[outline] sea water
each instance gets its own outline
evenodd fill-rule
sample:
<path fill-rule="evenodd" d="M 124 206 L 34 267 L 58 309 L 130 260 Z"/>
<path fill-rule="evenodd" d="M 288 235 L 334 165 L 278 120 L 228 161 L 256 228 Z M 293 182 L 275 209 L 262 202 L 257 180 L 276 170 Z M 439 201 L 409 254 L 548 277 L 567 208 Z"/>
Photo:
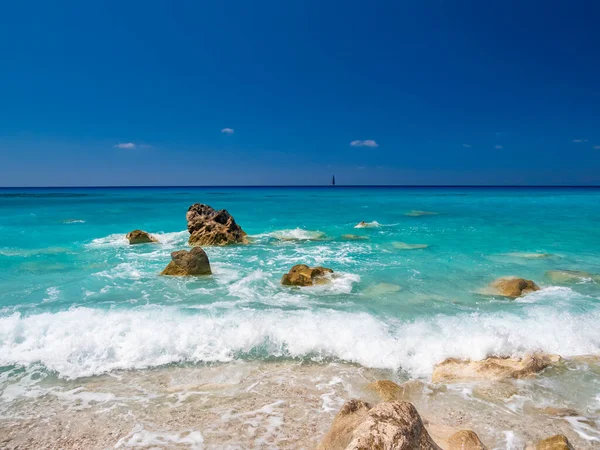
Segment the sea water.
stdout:
<path fill-rule="evenodd" d="M 570 359 L 584 355 L 600 355 L 600 289 L 600 258 L 600 188 L 467 188 L 303 187 L 0 189 L 0 419 L 15 426 L 32 417 L 31 404 L 37 405 L 35 417 L 66 416 L 71 407 L 91 408 L 97 417 L 106 408 L 106 425 L 124 419 L 115 412 L 126 400 L 143 404 L 168 394 L 139 389 L 134 394 L 110 383 L 120 376 L 130 386 L 158 383 L 157 378 L 193 377 L 193 384 L 256 385 L 249 391 L 229 393 L 239 400 L 262 384 L 265 404 L 255 407 L 279 412 L 253 430 L 241 429 L 239 442 L 210 440 L 211 429 L 218 434 L 218 421 L 248 421 L 217 402 L 206 411 L 219 411 L 219 418 L 200 430 L 192 423 L 184 430 L 166 426 L 163 420 L 133 418 L 112 442 L 106 437 L 87 445 L 212 447 L 225 446 L 279 448 L 315 445 L 318 435 L 306 428 L 321 412 L 330 418 L 345 399 L 361 394 L 361 380 L 381 378 L 430 380 L 434 366 L 448 357 L 482 359 L 489 355 L 516 356 L 538 351 L 557 354 L 570 361 L 562 372 L 543 376 L 497 406 L 519 416 L 546 389 L 555 404 L 575 408 L 580 416 L 559 421 L 563 431 L 584 446 L 599 445 L 600 371 L 595 360 Z M 195 278 L 159 277 L 173 251 L 188 248 L 185 212 L 196 201 L 228 210 L 248 234 L 251 244 L 206 248 L 214 275 Z M 316 402 L 313 413 L 294 420 L 302 439 L 290 432 L 291 403 L 267 390 L 281 380 L 283 370 L 306 389 L 297 398 Z M 336 275 L 330 284 L 294 289 L 280 284 L 281 275 L 299 263 L 330 267 Z M 501 275 L 533 279 L 542 289 L 515 300 L 490 294 L 484 288 Z M 491 420 L 481 425 L 498 448 L 521 448 L 530 436 L 515 424 L 494 428 Z M 446 391 L 444 407 L 462 402 L 473 424 L 479 420 L 468 385 Z M 159 239 L 157 244 L 129 245 L 124 234 L 134 229 L 144 229 Z M 571 270 L 587 272 L 569 283 L 554 283 L 548 271 Z M 183 382 L 177 396 L 196 391 Z M 223 383 L 209 380 L 217 371 Z"/>

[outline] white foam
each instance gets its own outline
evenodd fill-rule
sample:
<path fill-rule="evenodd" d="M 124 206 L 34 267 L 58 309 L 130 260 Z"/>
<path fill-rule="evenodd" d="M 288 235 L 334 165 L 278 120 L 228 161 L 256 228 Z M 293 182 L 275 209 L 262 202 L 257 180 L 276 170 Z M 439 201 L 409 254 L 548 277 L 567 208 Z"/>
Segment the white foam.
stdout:
<path fill-rule="evenodd" d="M 46 289 L 46 297 L 42 298 L 44 303 L 48 302 L 52 302 L 58 299 L 59 296 L 61 292 L 59 288 L 55 287 L 50 287 Z"/>
<path fill-rule="evenodd" d="M 126 233 L 120 233 L 118 234 L 113 234 L 103 237 L 94 239 L 86 245 L 89 248 L 104 248 L 127 247 L 130 245 L 126 237 Z M 184 231 L 161 233 L 149 233 L 157 239 L 159 245 L 168 246 L 174 246 L 184 244 L 186 243 L 189 236 L 188 231 L 184 230 Z"/>
<path fill-rule="evenodd" d="M 277 239 L 281 241 L 293 241 L 316 240 L 320 240 L 325 237 L 325 233 L 317 230 L 307 230 L 299 228 L 280 230 L 267 233 L 251 236 L 255 238 L 267 237 L 271 237 Z"/>
<path fill-rule="evenodd" d="M 141 425 L 136 425 L 132 431 L 128 435 L 121 439 L 115 444 L 114 448 L 133 448 L 137 447 L 148 448 L 166 448 L 175 445 L 185 445 L 194 450 L 200 450 L 204 448 L 204 440 L 202 435 L 199 431 L 173 432 L 157 431 L 147 430 Z"/>
<path fill-rule="evenodd" d="M 16 365 L 31 366 L 38 363 L 66 378 L 88 376 L 118 369 L 137 369 L 177 362 L 227 362 L 248 354 L 317 359 L 334 358 L 371 367 L 393 369 L 403 368 L 415 376 L 429 376 L 435 364 L 449 357 L 481 359 L 490 354 L 518 356 L 527 352 L 540 351 L 568 356 L 600 353 L 600 336 L 597 331 L 600 314 L 598 310 L 575 314 L 534 304 L 524 306 L 519 313 L 442 315 L 410 321 L 384 320 L 365 313 L 352 313 L 329 310 L 232 310 L 216 315 L 197 310 L 183 311 L 175 307 L 144 306 L 133 310 L 105 310 L 86 308 L 72 308 L 66 311 L 26 316 L 16 313 L 0 319 L 0 366 Z"/>
<path fill-rule="evenodd" d="M 377 228 L 381 226 L 377 221 L 373 221 L 371 222 L 361 222 L 354 226 L 354 228 Z"/>

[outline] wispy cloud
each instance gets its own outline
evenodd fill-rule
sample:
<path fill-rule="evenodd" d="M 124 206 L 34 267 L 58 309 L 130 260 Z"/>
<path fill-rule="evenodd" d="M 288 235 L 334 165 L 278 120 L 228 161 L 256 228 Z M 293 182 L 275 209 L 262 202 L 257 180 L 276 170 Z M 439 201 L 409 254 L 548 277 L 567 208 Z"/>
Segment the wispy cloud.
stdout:
<path fill-rule="evenodd" d="M 234 129 L 232 128 L 223 128 L 222 130 L 221 128 L 221 133 L 226 134 L 230 134 L 228 135 L 234 134 Z"/>
<path fill-rule="evenodd" d="M 588 142 L 588 139 L 573 139 L 572 142 L 575 143 L 579 143 Z"/>
<path fill-rule="evenodd" d="M 369 140 L 355 140 L 350 142 L 350 145 L 354 147 L 366 147 L 375 148 L 379 146 L 375 140 L 367 139 Z"/>
<path fill-rule="evenodd" d="M 600 145 L 597 145 L 592 147 L 595 148 L 593 149 L 600 150 Z"/>
<path fill-rule="evenodd" d="M 123 149 L 135 149 L 137 144 L 130 142 L 126 143 L 119 143 L 113 146 L 116 148 Z"/>
<path fill-rule="evenodd" d="M 495 145 L 494 148 L 497 149 L 503 149 L 503 146 L 501 145 Z"/>
<path fill-rule="evenodd" d="M 463 144 L 461 145 L 465 148 L 470 148 L 473 146 L 470 144 Z"/>

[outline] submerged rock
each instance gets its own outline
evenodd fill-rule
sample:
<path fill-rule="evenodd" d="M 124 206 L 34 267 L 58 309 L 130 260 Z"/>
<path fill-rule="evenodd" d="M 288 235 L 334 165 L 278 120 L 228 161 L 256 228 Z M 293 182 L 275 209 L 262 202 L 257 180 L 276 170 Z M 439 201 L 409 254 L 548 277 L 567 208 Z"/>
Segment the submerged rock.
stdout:
<path fill-rule="evenodd" d="M 497 279 L 490 284 L 490 289 L 495 290 L 498 295 L 515 298 L 539 290 L 539 286 L 534 281 L 515 277 L 502 277 Z"/>
<path fill-rule="evenodd" d="M 229 213 L 225 210 L 216 210 L 207 205 L 197 203 L 191 206 L 186 214 L 187 226 L 190 236 L 188 241 L 190 245 L 194 246 L 199 245 L 223 245 L 247 242 L 246 234 Z"/>
<path fill-rule="evenodd" d="M 392 245 L 395 248 L 400 250 L 404 250 L 423 249 L 427 248 L 430 246 L 427 244 L 410 244 L 403 242 L 393 242 Z"/>
<path fill-rule="evenodd" d="M 572 446 L 568 440 L 564 435 L 556 435 L 538 442 L 535 448 L 537 450 L 574 450 Z"/>
<path fill-rule="evenodd" d="M 398 400 L 402 398 L 404 391 L 399 385 L 389 380 L 378 380 L 367 385 L 367 389 L 375 393 L 380 397 L 382 401 L 388 402 Z"/>
<path fill-rule="evenodd" d="M 560 284 L 565 284 L 576 283 L 589 280 L 600 283 L 600 274 L 594 274 L 587 272 L 583 271 L 561 270 L 553 270 L 546 272 L 546 275 L 552 282 Z"/>
<path fill-rule="evenodd" d="M 129 232 L 126 236 L 130 244 L 138 244 L 145 243 L 158 242 L 158 240 L 151 235 L 145 231 L 137 229 Z"/>
<path fill-rule="evenodd" d="M 325 275 L 333 273 L 332 269 L 319 266 L 312 268 L 303 264 L 292 267 L 288 273 L 283 275 L 281 282 L 282 285 L 304 286 L 311 286 L 315 284 L 324 284 L 330 280 Z"/>
<path fill-rule="evenodd" d="M 345 234 L 341 236 L 343 237 L 341 238 L 348 240 L 367 240 L 370 239 L 366 236 L 362 236 L 351 234 Z"/>
<path fill-rule="evenodd" d="M 448 450 L 486 450 L 486 448 L 480 440 L 476 433 L 470 430 L 462 430 L 453 434 L 448 440 Z"/>
<path fill-rule="evenodd" d="M 384 402 L 373 407 L 369 404 L 358 400 L 350 400 L 342 408 L 335 418 L 330 429 L 319 446 L 318 450 L 370 450 L 374 449 L 389 450 L 441 450 L 432 439 L 425 428 L 416 408 L 408 402 L 398 401 L 390 403 Z"/>
<path fill-rule="evenodd" d="M 370 296 L 392 294 L 401 291 L 402 287 L 399 285 L 391 283 L 381 282 L 383 283 L 378 283 L 367 287 L 364 292 L 365 294 Z"/>
<path fill-rule="evenodd" d="M 552 364 L 561 360 L 559 355 L 534 354 L 518 359 L 514 358 L 490 357 L 480 361 L 463 360 L 450 358 L 435 366 L 432 376 L 433 383 L 446 382 L 476 381 L 483 380 L 499 380 L 511 378 L 524 378 L 532 376 L 536 374 Z"/>
<path fill-rule="evenodd" d="M 426 211 L 416 210 L 412 210 L 412 211 L 405 213 L 405 216 L 415 217 L 424 216 L 434 215 L 438 215 L 440 213 Z"/>
<path fill-rule="evenodd" d="M 507 253 L 506 256 L 516 257 L 520 258 L 529 259 L 542 259 L 555 257 L 556 255 L 551 254 L 547 253 L 523 252 L 514 252 L 510 253 Z"/>
<path fill-rule="evenodd" d="M 172 252 L 171 255 L 172 260 L 162 272 L 161 275 L 180 276 L 208 275 L 212 273 L 208 257 L 205 252 L 201 247 L 194 247 L 189 251 L 183 250 Z"/>

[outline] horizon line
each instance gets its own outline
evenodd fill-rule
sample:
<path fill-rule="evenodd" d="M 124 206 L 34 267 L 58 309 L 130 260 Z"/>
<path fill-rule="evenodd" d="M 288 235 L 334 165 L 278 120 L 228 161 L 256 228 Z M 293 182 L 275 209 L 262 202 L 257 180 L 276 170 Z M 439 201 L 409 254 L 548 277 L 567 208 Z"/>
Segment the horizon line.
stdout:
<path fill-rule="evenodd" d="M 403 185 L 399 184 L 387 185 L 373 185 L 367 184 L 347 185 L 309 184 L 307 185 L 88 185 L 62 185 L 40 186 L 0 186 L 0 189 L 100 189 L 105 188 L 109 189 L 140 188 L 312 188 L 319 187 L 335 189 L 338 188 L 600 188 L 600 185 L 564 185 L 560 184 L 550 185 L 539 185 L 483 184 L 468 184 L 464 185 L 454 184 L 415 184 Z"/>

